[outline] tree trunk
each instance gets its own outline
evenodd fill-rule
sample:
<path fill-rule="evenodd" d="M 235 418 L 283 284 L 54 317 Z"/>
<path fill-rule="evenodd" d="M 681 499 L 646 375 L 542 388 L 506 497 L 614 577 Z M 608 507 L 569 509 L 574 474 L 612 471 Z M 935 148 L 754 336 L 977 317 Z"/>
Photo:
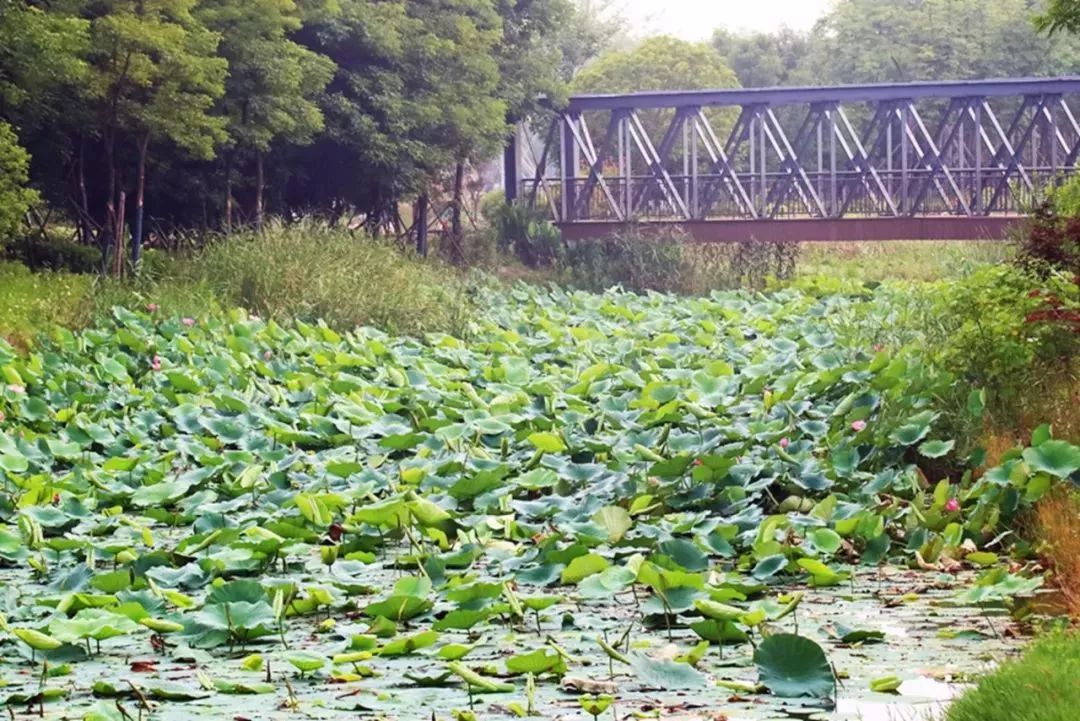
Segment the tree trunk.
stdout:
<path fill-rule="evenodd" d="M 464 161 L 458 161 L 456 165 L 453 189 L 453 196 L 451 230 L 454 256 L 455 261 L 459 262 L 463 261 L 463 234 L 462 223 L 463 201 L 463 191 L 465 171 Z"/>
<path fill-rule="evenodd" d="M 132 243 L 132 261 L 137 274 L 141 258 L 142 250 L 144 215 L 144 203 L 146 172 L 146 160 L 150 136 L 147 132 L 140 141 L 138 149 L 138 168 L 135 216 Z"/>
<path fill-rule="evenodd" d="M 116 219 L 114 225 L 114 245 L 115 249 L 114 258 L 114 275 L 118 278 L 122 276 L 123 270 L 123 239 L 126 211 L 126 191 L 120 190 L 118 198 L 118 206 L 116 212 Z"/>
<path fill-rule="evenodd" d="M 114 245 L 114 253 L 116 240 L 119 236 L 116 229 L 116 215 L 118 211 L 116 202 L 117 182 L 117 175 L 115 159 L 115 146 L 114 131 L 110 129 L 106 132 L 104 140 L 108 172 L 108 180 L 106 198 L 106 211 L 105 226 L 103 238 Z M 107 255 L 108 247 L 102 247 L 103 255 Z"/>
<path fill-rule="evenodd" d="M 256 184 L 255 207 L 255 218 L 256 228 L 261 230 L 263 224 L 264 210 L 264 154 L 261 150 L 256 152 Z"/>
<path fill-rule="evenodd" d="M 80 135 L 79 146 L 78 169 L 78 175 L 77 179 L 81 206 L 80 230 L 81 242 L 86 245 L 91 245 L 93 238 L 92 228 L 90 226 L 90 213 L 85 178 L 85 138 Z"/>
<path fill-rule="evenodd" d="M 416 247 L 417 253 L 423 257 L 428 256 L 428 205 L 429 205 L 427 193 L 425 192 L 418 197 L 416 204 L 416 209 L 414 223 L 416 230 Z"/>
<path fill-rule="evenodd" d="M 226 154 L 225 161 L 225 177 L 226 181 L 225 204 L 225 214 L 224 223 L 226 232 L 230 232 L 232 228 L 233 204 L 233 171 L 232 167 L 233 163 L 233 151 L 229 150 Z"/>

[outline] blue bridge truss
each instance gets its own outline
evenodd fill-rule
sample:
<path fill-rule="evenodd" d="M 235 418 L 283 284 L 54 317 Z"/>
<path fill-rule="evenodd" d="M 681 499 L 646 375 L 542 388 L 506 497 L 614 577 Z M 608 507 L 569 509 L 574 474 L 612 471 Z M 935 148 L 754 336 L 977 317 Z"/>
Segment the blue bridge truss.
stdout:
<path fill-rule="evenodd" d="M 605 226 L 635 222 L 680 223 L 704 239 L 724 239 L 728 235 L 784 233 L 798 225 L 810 240 L 899 233 L 890 237 L 997 237 L 1024 214 L 1047 186 L 1075 172 L 1080 151 L 1080 125 L 1072 108 L 1080 102 L 1080 77 L 824 87 L 807 87 L 573 96 L 533 133 L 519 131 L 507 148 L 505 162 L 508 196 L 548 210 L 569 236 L 585 235 Z"/>

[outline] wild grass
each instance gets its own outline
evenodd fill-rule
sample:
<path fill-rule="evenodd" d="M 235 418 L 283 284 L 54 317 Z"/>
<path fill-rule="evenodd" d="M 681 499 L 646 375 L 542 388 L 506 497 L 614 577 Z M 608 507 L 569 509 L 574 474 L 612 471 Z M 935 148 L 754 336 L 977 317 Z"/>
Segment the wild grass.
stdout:
<path fill-rule="evenodd" d="M 341 331 L 368 324 L 399 335 L 438 331 L 463 335 L 471 310 L 472 284 L 464 273 L 438 261 L 418 259 L 385 242 L 313 222 L 273 225 L 260 233 L 248 232 L 213 238 L 201 251 L 175 256 L 149 252 L 137 278 L 115 279 L 61 272 L 32 272 L 18 262 L 0 262 L 0 334 L 17 347 L 28 348 L 37 335 L 54 324 L 79 329 L 116 305 L 139 309 L 155 305 L 163 315 L 197 316 L 219 308 L 242 307 L 263 316 L 312 322 L 320 320 Z"/>
<path fill-rule="evenodd" d="M 1060 485 L 1037 504 L 1035 511 L 1035 532 L 1041 544 L 1042 552 L 1052 572 L 1052 581 L 1059 593 L 1062 605 L 1074 619 L 1080 619 L 1080 497 L 1076 488 Z"/>
<path fill-rule="evenodd" d="M 798 274 L 805 277 L 822 276 L 872 282 L 891 280 L 929 281 L 963 276 L 982 266 L 998 263 L 1011 258 L 1016 251 L 1010 243 L 998 241 L 917 241 L 897 240 L 873 242 L 824 242 L 802 243 Z"/>
<path fill-rule="evenodd" d="M 277 224 L 261 232 L 240 233 L 212 242 L 194 258 L 176 263 L 182 268 L 178 275 L 189 283 L 206 288 L 224 306 L 241 306 L 268 317 L 297 318 L 306 321 L 323 320 L 339 330 L 370 324 L 394 333 L 412 334 L 435 330 L 453 332 L 462 330 L 467 314 L 469 287 L 461 273 L 437 261 L 418 259 L 386 243 L 314 222 L 293 224 Z"/>
<path fill-rule="evenodd" d="M 31 346 L 40 332 L 54 324 L 77 327 L 89 321 L 93 313 L 92 294 L 93 278 L 89 276 L 57 272 L 33 273 L 20 263 L 0 260 L 0 336 L 16 347 L 25 349 Z"/>
<path fill-rule="evenodd" d="M 1020 659 L 1007 662 L 980 679 L 976 687 L 965 694 L 950 707 L 945 718 L 949 721 L 1076 721 L 1080 707 L 1080 638 L 1077 634 L 1055 633 L 1038 639 L 1030 645 Z"/>

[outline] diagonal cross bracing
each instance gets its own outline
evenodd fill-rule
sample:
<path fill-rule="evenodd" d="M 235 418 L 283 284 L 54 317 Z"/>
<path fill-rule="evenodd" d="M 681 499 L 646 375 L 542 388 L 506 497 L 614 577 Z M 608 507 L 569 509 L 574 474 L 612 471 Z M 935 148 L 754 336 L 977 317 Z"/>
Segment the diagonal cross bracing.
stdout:
<path fill-rule="evenodd" d="M 575 96 L 564 108 L 554 109 L 546 140 L 534 139 L 541 151 L 534 171 L 516 181 L 517 196 L 536 207 L 548 207 L 561 222 L 741 219 L 811 219 L 1017 216 L 1037 198 L 1044 187 L 1076 172 L 1080 154 L 1080 126 L 1073 108 L 1080 102 L 1080 76 L 1063 78 L 802 88 L 787 88 Z"/>

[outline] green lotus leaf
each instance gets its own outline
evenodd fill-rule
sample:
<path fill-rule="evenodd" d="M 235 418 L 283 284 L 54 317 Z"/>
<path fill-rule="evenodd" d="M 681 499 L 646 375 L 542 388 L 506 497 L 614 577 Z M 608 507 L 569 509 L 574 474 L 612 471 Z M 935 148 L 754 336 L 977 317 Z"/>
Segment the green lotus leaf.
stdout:
<path fill-rule="evenodd" d="M 835 679 L 832 668 L 822 648 L 812 640 L 793 634 L 774 634 L 761 642 L 754 651 L 753 661 L 758 670 L 760 681 L 774 695 L 784 698 L 808 697 L 815 698 L 831 698 L 835 689 Z"/>

